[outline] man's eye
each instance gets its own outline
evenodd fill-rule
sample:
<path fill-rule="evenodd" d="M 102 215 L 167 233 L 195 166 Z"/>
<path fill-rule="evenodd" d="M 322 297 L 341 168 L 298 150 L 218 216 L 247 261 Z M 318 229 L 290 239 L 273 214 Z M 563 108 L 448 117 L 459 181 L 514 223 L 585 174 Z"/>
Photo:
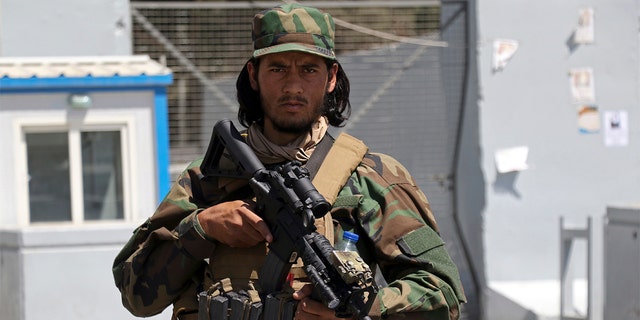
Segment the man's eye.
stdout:
<path fill-rule="evenodd" d="M 310 73 L 316 73 L 317 71 L 316 69 L 312 68 L 307 68 L 305 71 L 305 72 Z"/>

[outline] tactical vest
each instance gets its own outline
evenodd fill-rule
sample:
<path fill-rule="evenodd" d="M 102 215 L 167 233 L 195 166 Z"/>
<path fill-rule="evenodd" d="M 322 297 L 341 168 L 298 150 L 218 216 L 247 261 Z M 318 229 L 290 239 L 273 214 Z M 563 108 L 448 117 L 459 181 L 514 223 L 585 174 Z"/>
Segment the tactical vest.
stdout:
<path fill-rule="evenodd" d="M 263 243 L 249 248 L 232 248 L 223 244 L 217 244 L 213 253 L 209 259 L 209 263 L 205 272 L 204 288 L 208 288 L 223 279 L 230 279 L 233 290 L 247 290 L 252 289 L 258 278 L 258 271 L 262 265 L 268 252 L 267 245 Z M 329 203 L 333 204 L 339 192 L 360 163 L 368 149 L 362 141 L 345 133 L 341 133 L 333 144 L 313 179 L 313 184 Z M 316 231 L 324 236 L 334 245 L 334 227 L 331 215 L 327 214 L 322 218 L 315 220 Z M 302 264 L 299 258 L 297 263 L 293 265 L 290 272 L 294 276 L 293 289 L 296 290 L 306 283 Z"/>

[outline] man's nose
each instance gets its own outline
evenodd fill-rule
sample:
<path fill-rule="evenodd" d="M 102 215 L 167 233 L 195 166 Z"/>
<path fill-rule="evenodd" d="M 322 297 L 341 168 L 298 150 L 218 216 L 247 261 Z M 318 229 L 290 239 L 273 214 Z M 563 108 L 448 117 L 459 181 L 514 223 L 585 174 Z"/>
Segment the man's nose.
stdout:
<path fill-rule="evenodd" d="M 303 90 L 303 85 L 301 76 L 296 72 L 288 72 L 284 80 L 283 88 L 283 92 L 286 93 L 294 94 L 301 93 L 305 90 Z"/>

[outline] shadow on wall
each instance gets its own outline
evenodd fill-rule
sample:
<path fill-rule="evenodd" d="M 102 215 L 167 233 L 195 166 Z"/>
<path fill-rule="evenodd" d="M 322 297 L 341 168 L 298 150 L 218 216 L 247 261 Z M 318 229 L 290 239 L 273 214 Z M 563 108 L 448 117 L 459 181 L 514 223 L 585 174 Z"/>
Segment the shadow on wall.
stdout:
<path fill-rule="evenodd" d="M 515 183 L 518 177 L 519 171 L 512 171 L 514 172 L 501 173 L 497 173 L 493 185 L 494 192 L 499 193 L 503 193 L 510 194 L 519 199 L 521 198 L 521 194 L 515 187 Z"/>

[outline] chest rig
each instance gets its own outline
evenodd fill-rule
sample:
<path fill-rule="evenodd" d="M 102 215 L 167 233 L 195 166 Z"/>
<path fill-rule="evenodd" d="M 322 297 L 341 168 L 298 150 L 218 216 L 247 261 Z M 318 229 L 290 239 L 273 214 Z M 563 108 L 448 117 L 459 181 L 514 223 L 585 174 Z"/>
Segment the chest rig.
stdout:
<path fill-rule="evenodd" d="M 335 141 L 328 135 L 320 142 L 306 166 L 311 173 L 313 184 L 319 193 L 323 195 L 328 202 L 333 205 L 339 192 L 365 155 L 368 149 L 362 141 L 342 132 Z M 268 252 L 266 243 L 262 243 L 253 247 L 247 248 L 232 248 L 223 244 L 218 244 L 209 259 L 209 263 L 205 271 L 204 288 L 208 288 L 224 279 L 229 279 L 232 290 L 251 290 L 258 279 L 258 271 L 262 265 Z M 334 245 L 334 227 L 331 213 L 313 221 L 319 233 L 323 235 Z M 306 276 L 300 260 L 292 266 L 290 273 L 292 288 L 297 289 L 305 283 Z"/>

